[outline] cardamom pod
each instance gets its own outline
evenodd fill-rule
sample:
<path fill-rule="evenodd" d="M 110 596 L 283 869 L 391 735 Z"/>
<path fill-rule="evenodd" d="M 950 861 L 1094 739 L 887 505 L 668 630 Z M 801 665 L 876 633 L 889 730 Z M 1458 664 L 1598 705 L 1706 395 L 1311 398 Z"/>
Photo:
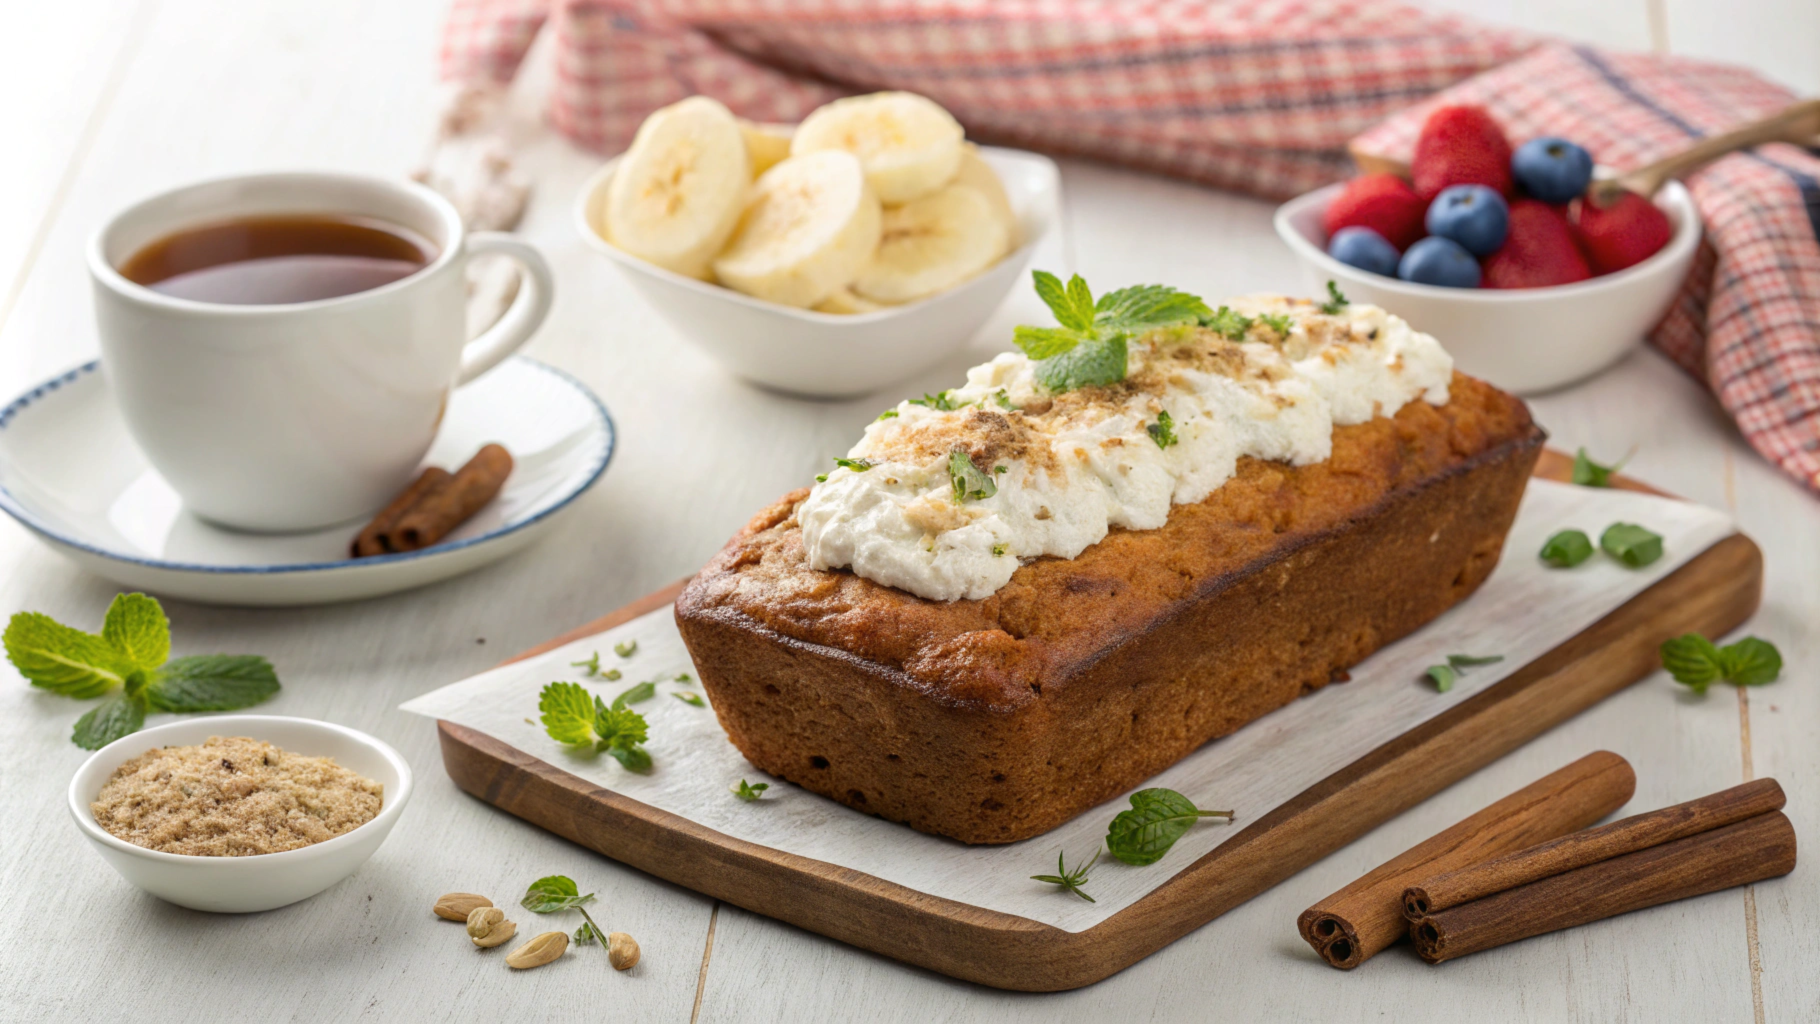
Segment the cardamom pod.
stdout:
<path fill-rule="evenodd" d="M 613 968 L 623 971 L 632 968 L 640 959 L 640 949 L 637 943 L 629 934 L 621 932 L 609 933 L 607 942 L 609 961 Z"/>
<path fill-rule="evenodd" d="M 539 934 L 510 953 L 506 959 L 507 966 L 516 969 L 530 969 L 550 963 L 564 955 L 569 942 L 568 932 L 554 931 Z"/>
<path fill-rule="evenodd" d="M 471 941 L 479 948 L 491 948 L 501 945 L 513 937 L 516 932 L 516 924 L 508 919 L 492 924 L 485 937 L 476 937 L 471 935 Z"/>
<path fill-rule="evenodd" d="M 445 894 L 436 901 L 433 910 L 437 917 L 464 923 L 475 908 L 494 906 L 488 898 L 476 894 L 456 892 Z"/>
<path fill-rule="evenodd" d="M 491 930 L 505 920 L 505 913 L 499 907 L 476 907 L 468 916 L 466 925 L 467 933 L 476 940 L 487 938 Z"/>

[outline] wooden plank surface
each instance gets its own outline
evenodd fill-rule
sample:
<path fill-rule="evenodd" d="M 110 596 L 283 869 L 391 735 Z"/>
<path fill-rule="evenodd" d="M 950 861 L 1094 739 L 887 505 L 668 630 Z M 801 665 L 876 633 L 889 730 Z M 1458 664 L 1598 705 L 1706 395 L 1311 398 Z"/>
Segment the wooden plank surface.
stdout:
<path fill-rule="evenodd" d="M 395 834 L 361 873 L 317 899 L 265 916 L 223 919 L 174 910 L 133 890 L 81 844 L 56 793 L 83 756 L 66 738 L 81 705 L 32 691 L 9 673 L 0 690 L 0 809 L 12 840 L 0 860 L 0 910 L 31 927 L 32 949 L 79 952 L 0 959 L 0 1019 L 124 1021 L 574 1019 L 577 994 L 620 1020 L 946 1022 L 1283 1020 L 1441 1022 L 1775 1021 L 1820 1019 L 1820 877 L 1804 870 L 1746 893 L 1723 893 L 1528 942 L 1431 970 L 1395 951 L 1348 975 L 1319 966 L 1293 932 L 1294 913 L 1407 845 L 1588 750 L 1609 746 L 1638 766 L 1637 810 L 1672 803 L 1740 781 L 1747 766 L 1783 779 L 1802 841 L 1820 843 L 1820 638 L 1820 504 L 1754 456 L 1697 383 L 1653 353 L 1641 352 L 1593 381 L 1531 401 L 1558 445 L 1614 460 L 1635 447 L 1634 472 L 1673 493 L 1732 512 L 1767 552 L 1765 608 L 1748 626 L 1789 655 L 1783 683 L 1694 701 L 1660 673 L 1585 712 L 1117 976 L 1073 993 L 1029 997 L 957 982 L 713 901 L 595 856 L 467 797 L 443 776 L 433 732 L 395 705 L 574 625 L 580 609 L 615 607 L 695 570 L 757 506 L 808 477 L 899 392 L 845 403 L 804 403 L 762 393 L 721 375 L 574 239 L 567 205 L 598 159 L 548 135 L 531 96 L 521 133 L 538 194 L 523 230 L 556 264 L 560 294 L 552 321 L 530 350 L 585 380 L 610 404 L 627 442 L 607 477 L 540 546 L 476 575 L 428 590 L 333 609 L 243 611 L 170 604 L 179 652 L 258 651 L 277 662 L 287 689 L 269 709 L 346 723 L 387 739 L 415 765 L 421 786 Z M 0 10 L 0 86 L 9 100 L 0 170 L 0 283 L 16 290 L 0 310 L 0 390 L 9 395 L 95 354 L 80 246 L 108 212 L 156 187 L 244 169 L 310 166 L 400 174 L 416 159 L 429 125 L 436 37 L 447 0 L 224 4 L 199 0 L 69 0 Z M 1296 286 L 1295 267 L 1269 229 L 1270 205 L 1094 165 L 1064 162 L 1064 221 L 1036 265 L 1115 281 L 1166 280 L 1219 295 Z M 526 974 L 486 970 L 423 907 L 446 884 L 508 891 L 551 869 L 593 881 L 646 950 L 639 970 L 618 979 L 564 966 Z M 1663 44 L 1679 53 L 1723 53 L 1812 90 L 1817 64 L 1800 45 L 1815 8 L 1802 0 L 1764 0 L 1743 14 L 1718 0 L 1625 0 L 1614 7 L 1547 0 L 1445 0 L 1448 8 L 1607 45 L 1638 48 L 1638 25 L 1665 11 Z M 0 521 L 0 614 L 26 608 L 96 624 L 116 589 L 61 562 L 10 521 Z M 1000 348 L 1008 325 L 1043 310 L 1016 296 L 969 349 L 901 390 L 936 389 Z"/>

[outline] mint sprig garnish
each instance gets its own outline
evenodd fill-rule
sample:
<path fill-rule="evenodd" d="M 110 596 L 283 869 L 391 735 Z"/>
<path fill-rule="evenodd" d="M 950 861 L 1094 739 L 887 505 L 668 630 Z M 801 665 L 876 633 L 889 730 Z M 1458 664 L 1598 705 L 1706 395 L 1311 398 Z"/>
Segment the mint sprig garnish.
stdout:
<path fill-rule="evenodd" d="M 1701 634 L 1691 633 L 1665 641 L 1658 650 L 1663 666 L 1676 681 L 1690 687 L 1695 693 L 1703 695 L 1712 682 L 1722 681 L 1739 686 L 1763 685 L 1778 679 L 1782 666 L 1782 657 L 1774 645 L 1752 635 L 1721 648 Z"/>
<path fill-rule="evenodd" d="M 189 712 L 239 709 L 263 702 L 281 689 L 273 667 L 262 656 L 206 655 L 170 659 L 171 641 L 169 623 L 158 601 L 142 593 L 118 594 L 108 608 L 99 636 L 68 626 L 38 612 L 15 613 L 1 637 L 9 660 L 32 685 L 81 700 L 101 696 L 118 688 L 118 694 L 78 719 L 71 741 L 90 751 L 141 729 L 147 711 Z"/>
<path fill-rule="evenodd" d="M 542 878 L 531 884 L 521 902 L 523 908 L 539 915 L 574 909 L 584 917 L 584 925 L 574 933 L 578 946 L 598 940 L 604 945 L 606 935 L 593 920 L 584 907 L 596 898 L 593 893 L 583 895 L 574 881 L 566 876 L 555 875 Z"/>
<path fill-rule="evenodd" d="M 1015 344 L 1036 363 L 1034 376 L 1051 392 L 1063 392 L 1083 387 L 1108 385 L 1126 378 L 1129 338 L 1149 329 L 1198 323 L 1213 313 L 1199 297 L 1162 285 L 1139 285 L 1116 290 L 1095 299 L 1087 283 L 1077 273 L 1065 284 L 1052 272 L 1033 271 L 1035 290 L 1054 315 L 1060 327 L 1017 326 L 1014 335 Z"/>
<path fill-rule="evenodd" d="M 1164 788 L 1149 788 L 1133 793 L 1129 799 L 1132 807 L 1116 816 L 1111 823 L 1105 846 L 1114 857 L 1128 864 L 1141 866 L 1156 862 L 1202 817 L 1221 817 L 1231 821 L 1234 817 L 1234 811 L 1201 810 L 1180 793 Z"/>
<path fill-rule="evenodd" d="M 1034 880 L 1060 886 L 1063 891 L 1072 893 L 1089 902 L 1098 902 L 1081 888 L 1088 882 L 1088 873 L 1099 858 L 1100 852 L 1098 848 L 1088 863 L 1071 870 L 1065 867 L 1064 853 L 1058 852 L 1057 873 L 1052 875 L 1034 875 L 1029 877 Z"/>
<path fill-rule="evenodd" d="M 629 770 L 640 772 L 649 770 L 652 764 L 651 756 L 643 747 L 649 730 L 642 715 L 627 709 L 624 693 L 609 706 L 579 684 L 572 682 L 552 682 L 541 689 L 539 705 L 542 722 L 549 736 L 561 743 L 608 754 Z"/>
<path fill-rule="evenodd" d="M 739 799 L 748 802 L 753 802 L 762 798 L 763 792 L 769 788 L 769 784 L 764 782 L 749 784 L 745 779 L 741 779 L 737 785 L 728 789 Z"/>

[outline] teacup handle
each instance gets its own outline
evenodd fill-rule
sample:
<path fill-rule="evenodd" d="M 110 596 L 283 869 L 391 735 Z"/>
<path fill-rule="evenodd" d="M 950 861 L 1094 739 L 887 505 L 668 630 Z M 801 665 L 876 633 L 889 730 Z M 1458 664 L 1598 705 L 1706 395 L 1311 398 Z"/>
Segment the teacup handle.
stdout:
<path fill-rule="evenodd" d="M 495 323 L 465 346 L 456 381 L 457 386 L 468 383 L 488 371 L 527 342 L 545 319 L 551 307 L 554 288 L 552 274 L 541 253 L 533 246 L 513 236 L 498 232 L 474 232 L 467 236 L 466 247 L 470 256 L 491 253 L 503 254 L 518 264 L 523 272 L 517 293 L 511 305 Z"/>

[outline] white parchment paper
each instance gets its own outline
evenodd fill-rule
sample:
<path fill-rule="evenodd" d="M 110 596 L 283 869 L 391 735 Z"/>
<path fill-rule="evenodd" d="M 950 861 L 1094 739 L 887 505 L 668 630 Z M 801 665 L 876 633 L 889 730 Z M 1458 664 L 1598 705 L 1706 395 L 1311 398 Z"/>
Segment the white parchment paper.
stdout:
<path fill-rule="evenodd" d="M 1070 865 L 1096 851 L 1112 817 L 1128 805 L 1122 795 L 1037 838 L 1004 846 L 968 846 L 866 815 L 757 772 L 727 740 L 711 710 L 690 706 L 671 695 L 702 691 L 673 677 L 695 672 L 668 608 L 536 658 L 471 677 L 403 704 L 404 710 L 473 728 L 594 783 L 740 839 L 860 871 L 933 895 L 1036 920 L 1071 932 L 1087 929 L 1134 902 L 1275 806 L 1366 753 L 1497 682 L 1589 625 L 1733 531 L 1729 517 L 1698 505 L 1621 491 L 1577 487 L 1532 480 L 1498 568 L 1477 594 L 1424 628 L 1351 669 L 1351 682 L 1331 685 L 1211 743 L 1143 785 L 1177 789 L 1202 807 L 1237 810 L 1238 826 L 1211 819 L 1197 824 L 1158 864 L 1136 868 L 1102 857 L 1086 888 L 1098 901 L 1091 904 L 1027 876 L 1054 871 L 1058 851 L 1067 851 Z M 549 738 L 536 722 L 539 690 L 551 680 L 578 680 L 609 700 L 632 684 L 659 679 L 659 695 L 635 706 L 649 721 L 654 770 L 647 775 L 630 774 L 610 758 L 579 756 Z M 1638 523 L 1665 536 L 1665 555 L 1649 568 L 1631 569 L 1600 553 L 1573 570 L 1547 568 L 1535 557 L 1548 535 L 1575 526 L 1594 539 L 1614 520 Z M 1505 656 L 1504 662 L 1467 671 L 1448 694 L 1438 693 L 1422 671 L 1451 653 Z M 586 679 L 571 663 L 600 652 L 602 666 L 620 668 L 619 682 Z M 732 797 L 727 788 L 742 779 L 772 783 L 763 800 L 751 804 Z M 638 643 L 634 656 L 618 659 L 611 648 L 630 639 Z"/>

